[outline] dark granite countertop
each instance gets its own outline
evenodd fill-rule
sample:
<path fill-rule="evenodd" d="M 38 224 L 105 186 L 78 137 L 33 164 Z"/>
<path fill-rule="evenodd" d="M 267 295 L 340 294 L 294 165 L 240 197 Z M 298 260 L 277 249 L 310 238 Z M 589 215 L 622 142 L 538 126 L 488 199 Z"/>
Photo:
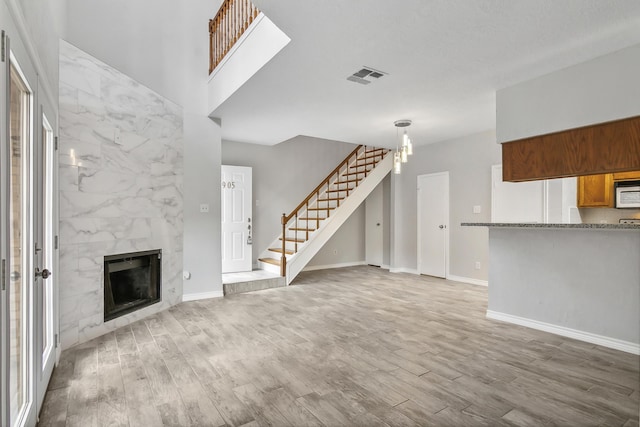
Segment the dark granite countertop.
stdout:
<path fill-rule="evenodd" d="M 594 229 L 617 230 L 633 230 L 640 231 L 640 225 L 632 224 L 616 224 L 587 223 L 575 224 L 553 223 L 472 223 L 465 223 L 461 223 L 461 226 L 481 226 L 501 228 L 529 228 L 574 229 Z"/>

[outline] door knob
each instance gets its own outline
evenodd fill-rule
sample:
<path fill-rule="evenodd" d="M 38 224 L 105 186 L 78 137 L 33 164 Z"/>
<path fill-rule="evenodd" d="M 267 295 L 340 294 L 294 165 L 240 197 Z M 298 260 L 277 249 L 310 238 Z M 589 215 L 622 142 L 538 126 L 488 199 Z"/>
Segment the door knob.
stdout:
<path fill-rule="evenodd" d="M 41 277 L 44 279 L 46 279 L 50 277 L 51 276 L 51 272 L 47 269 L 43 269 L 42 271 L 38 268 L 36 268 L 35 272 L 35 276 L 37 277 Z"/>
<path fill-rule="evenodd" d="M 439 228 L 442 229 L 444 228 L 444 225 L 439 225 Z"/>

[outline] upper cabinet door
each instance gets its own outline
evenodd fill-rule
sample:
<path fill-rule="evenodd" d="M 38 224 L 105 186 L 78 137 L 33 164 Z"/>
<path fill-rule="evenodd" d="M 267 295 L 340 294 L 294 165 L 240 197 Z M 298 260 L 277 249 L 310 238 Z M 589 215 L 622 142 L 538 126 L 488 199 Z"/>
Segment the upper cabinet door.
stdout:
<path fill-rule="evenodd" d="M 614 207 L 613 186 L 613 174 L 602 174 L 600 175 L 590 175 L 578 177 L 578 207 Z"/>

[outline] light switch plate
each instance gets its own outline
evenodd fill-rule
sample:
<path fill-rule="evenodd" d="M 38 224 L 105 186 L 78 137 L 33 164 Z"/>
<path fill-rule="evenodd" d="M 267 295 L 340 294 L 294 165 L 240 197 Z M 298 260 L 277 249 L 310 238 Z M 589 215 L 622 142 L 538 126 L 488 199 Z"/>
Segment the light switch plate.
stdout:
<path fill-rule="evenodd" d="M 200 204 L 200 212 L 203 213 L 208 213 L 209 211 L 209 205 L 207 204 Z"/>
<path fill-rule="evenodd" d="M 481 207 L 480 205 L 477 205 L 473 206 L 473 212 L 474 214 L 478 214 L 481 213 Z"/>

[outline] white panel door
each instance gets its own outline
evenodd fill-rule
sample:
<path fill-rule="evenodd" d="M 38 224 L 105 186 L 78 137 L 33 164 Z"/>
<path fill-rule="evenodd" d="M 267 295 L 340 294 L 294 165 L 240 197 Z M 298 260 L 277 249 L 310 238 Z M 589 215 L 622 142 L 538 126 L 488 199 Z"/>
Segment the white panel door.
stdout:
<path fill-rule="evenodd" d="M 437 277 L 445 278 L 447 269 L 448 249 L 449 201 L 449 172 L 438 173 L 418 176 L 417 198 L 418 206 L 418 217 L 417 231 L 418 237 L 418 273 Z"/>
<path fill-rule="evenodd" d="M 252 231 L 253 225 L 251 221 L 252 215 L 252 167 L 231 166 L 223 165 L 221 169 L 221 203 L 222 273 L 252 271 Z"/>
<path fill-rule="evenodd" d="M 365 203 L 365 213 L 366 217 L 365 224 L 366 229 L 365 236 L 365 258 L 368 265 L 381 266 L 383 262 L 383 187 L 381 182 L 368 196 Z"/>

